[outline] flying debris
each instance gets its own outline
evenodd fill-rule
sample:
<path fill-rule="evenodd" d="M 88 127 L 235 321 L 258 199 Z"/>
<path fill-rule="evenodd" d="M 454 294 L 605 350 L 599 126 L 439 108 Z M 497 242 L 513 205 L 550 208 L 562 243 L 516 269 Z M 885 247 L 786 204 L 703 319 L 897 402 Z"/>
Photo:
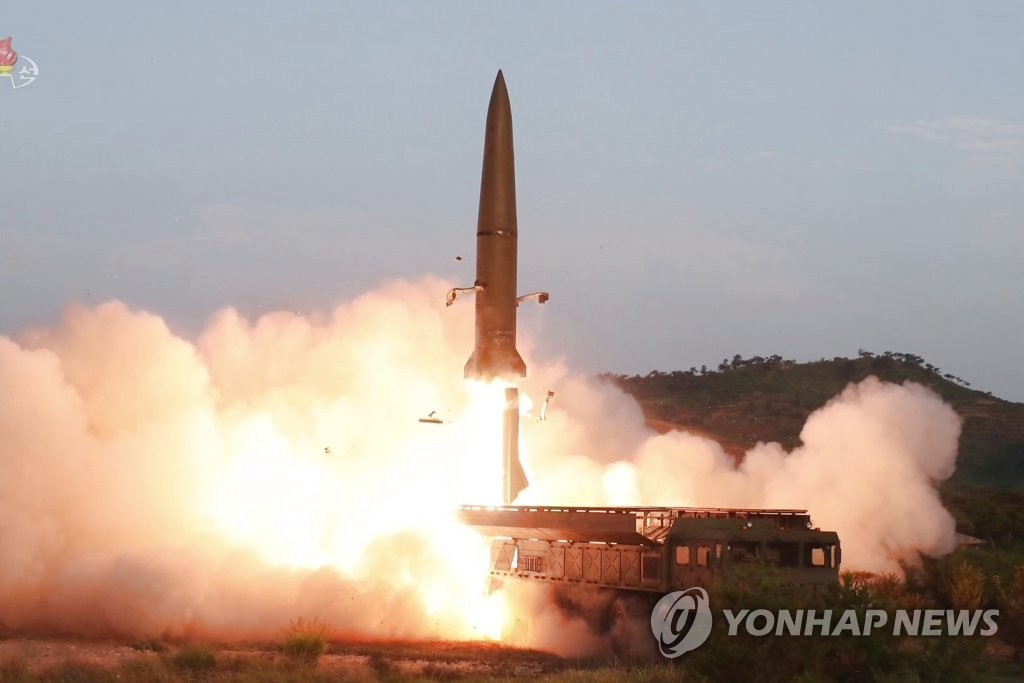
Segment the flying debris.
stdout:
<path fill-rule="evenodd" d="M 549 294 L 546 292 L 535 292 L 525 295 L 519 296 L 516 300 L 516 305 L 529 301 L 534 300 L 541 304 L 546 303 L 549 299 Z"/>
<path fill-rule="evenodd" d="M 451 306 L 455 301 L 460 293 L 469 292 L 478 292 L 483 291 L 483 286 L 479 285 L 472 287 L 452 288 L 448 293 L 446 299 L 446 307 Z"/>
<path fill-rule="evenodd" d="M 555 391 L 549 390 L 548 389 L 546 397 L 542 405 L 538 420 L 542 422 L 546 420 L 549 406 L 555 395 Z"/>
<path fill-rule="evenodd" d="M 492 90 L 486 122 L 477 234 L 476 280 L 472 288 L 455 288 L 448 293 L 447 304 L 451 305 L 459 293 L 471 290 L 476 292 L 475 333 L 475 348 L 464 369 L 464 377 L 484 379 L 526 377 L 526 365 L 516 348 L 516 309 L 520 300 L 536 299 L 540 303 L 546 302 L 550 296 L 544 291 L 517 298 L 517 220 L 512 120 L 509 98 L 503 75 L 499 70 Z"/>

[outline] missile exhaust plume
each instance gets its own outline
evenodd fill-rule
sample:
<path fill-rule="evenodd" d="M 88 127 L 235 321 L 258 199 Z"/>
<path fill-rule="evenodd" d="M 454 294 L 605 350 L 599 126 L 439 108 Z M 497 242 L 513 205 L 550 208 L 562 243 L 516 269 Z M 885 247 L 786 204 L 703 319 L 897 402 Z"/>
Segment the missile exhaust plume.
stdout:
<path fill-rule="evenodd" d="M 486 542 L 453 520 L 458 504 L 479 499 L 499 478 L 502 396 L 458 377 L 472 320 L 468 306 L 446 310 L 436 295 L 447 283 L 426 279 L 388 284 L 322 315 L 272 313 L 250 322 L 231 309 L 216 314 L 196 342 L 174 335 L 159 317 L 112 302 L 94 308 L 70 307 L 57 326 L 0 340 L 0 615 L 8 631 L 136 638 L 193 636 L 229 640 L 275 637 L 289 620 L 304 615 L 364 637 L 500 637 L 509 620 L 549 624 L 527 644 L 570 653 L 593 642 L 580 622 L 555 627 L 557 610 L 535 597 L 513 602 L 504 594 L 485 595 L 489 554 Z M 935 486 L 953 472 L 960 422 L 953 410 L 925 387 L 867 381 L 851 387 L 808 418 L 800 447 L 789 454 L 773 443 L 754 448 L 738 468 L 716 443 L 680 431 L 658 436 L 647 430 L 636 402 L 610 385 L 534 359 L 522 391 L 539 399 L 556 386 L 561 400 L 550 404 L 546 421 L 522 420 L 522 445 L 532 484 L 520 499 L 572 505 L 643 505 L 807 506 L 817 524 L 840 532 L 846 569 L 896 570 L 898 560 L 947 553 L 954 544 L 954 521 L 941 506 Z M 425 426 L 417 421 L 425 406 L 451 406 L 451 424 Z"/>

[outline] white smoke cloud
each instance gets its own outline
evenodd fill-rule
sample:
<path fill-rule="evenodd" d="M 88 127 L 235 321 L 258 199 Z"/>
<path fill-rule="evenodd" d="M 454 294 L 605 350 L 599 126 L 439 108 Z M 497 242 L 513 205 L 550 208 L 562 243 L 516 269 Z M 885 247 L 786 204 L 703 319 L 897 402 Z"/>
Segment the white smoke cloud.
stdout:
<path fill-rule="evenodd" d="M 318 618 L 341 632 L 370 637 L 479 637 L 499 633 L 506 618 L 494 596 L 486 597 L 488 544 L 453 520 L 458 503 L 496 501 L 500 483 L 500 395 L 461 380 L 471 337 L 471 306 L 443 307 L 444 282 L 428 279 L 388 284 L 322 315 L 269 314 L 251 322 L 230 309 L 216 314 L 195 344 L 173 334 L 159 317 L 113 302 L 93 308 L 70 307 L 58 325 L 0 341 L 0 626 L 21 631 L 128 637 L 206 637 L 226 640 L 275 637 L 291 618 Z M 522 387 L 538 408 L 549 387 L 559 392 L 544 423 L 523 419 L 523 443 L 531 484 L 522 499 L 545 503 L 808 507 L 819 525 L 841 533 L 846 568 L 888 570 L 900 559 L 946 552 L 953 546 L 953 521 L 939 502 L 934 485 L 952 473 L 960 424 L 955 412 L 924 387 L 867 381 L 850 387 L 807 420 L 800 447 L 788 454 L 772 443 L 752 449 L 738 469 L 717 443 L 685 433 L 653 434 L 634 401 L 611 385 L 527 360 L 532 374 Z M 569 653 L 591 646 L 578 621 L 566 621 L 542 600 L 521 596 L 516 613 L 533 624 L 531 644 Z M 447 424 L 426 426 L 416 420 L 435 409 Z"/>
<path fill-rule="evenodd" d="M 870 378 L 849 387 L 809 417 L 801 433 L 802 445 L 788 453 L 777 444 L 759 444 L 748 452 L 738 467 L 718 443 L 690 433 L 644 434 L 641 420 L 628 409 L 591 415 L 595 429 L 589 432 L 570 405 L 562 419 L 578 429 L 552 429 L 527 441 L 531 467 L 531 487 L 521 495 L 524 502 L 575 505 L 633 505 L 796 508 L 807 509 L 818 527 L 839 531 L 842 544 L 844 569 L 899 572 L 899 560 L 914 561 L 920 553 L 936 557 L 954 549 L 956 524 L 941 504 L 936 486 L 954 473 L 961 422 L 954 410 L 929 389 L 913 382 L 897 385 Z M 616 443 L 631 442 L 635 447 L 619 450 L 620 458 L 607 464 L 606 424 L 619 425 L 622 431 Z M 585 394 L 617 394 L 613 388 L 593 386 Z M 598 458 L 585 457 L 590 452 L 603 454 Z M 607 405 L 613 401 L 606 396 L 601 402 Z"/>

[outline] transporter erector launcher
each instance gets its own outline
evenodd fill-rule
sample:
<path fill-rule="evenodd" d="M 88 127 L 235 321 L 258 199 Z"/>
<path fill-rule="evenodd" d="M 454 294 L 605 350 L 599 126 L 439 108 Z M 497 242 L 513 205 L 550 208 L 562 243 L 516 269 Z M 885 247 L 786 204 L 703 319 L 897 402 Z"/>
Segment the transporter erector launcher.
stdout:
<path fill-rule="evenodd" d="M 476 279 L 472 287 L 452 289 L 448 294 L 447 304 L 451 305 L 460 292 L 474 291 L 476 297 L 474 350 L 464 368 L 464 377 L 485 380 L 502 379 L 509 381 L 526 376 L 526 366 L 516 347 L 516 313 L 520 302 L 532 299 L 544 304 L 550 296 L 544 291 L 522 296 L 517 296 L 517 220 L 512 118 L 509 98 L 503 74 L 499 69 L 491 94 L 486 123 L 477 231 Z M 504 414 L 503 449 L 504 476 L 502 489 L 504 502 L 509 503 L 528 485 L 518 454 L 519 414 L 518 388 L 506 388 L 506 406 Z"/>
<path fill-rule="evenodd" d="M 526 366 L 516 348 L 516 310 L 518 303 L 533 298 L 544 304 L 549 295 L 541 292 L 517 298 L 517 227 L 512 127 L 509 100 L 503 76 L 499 70 L 491 96 L 487 119 L 477 236 L 476 282 L 473 287 L 457 288 L 448 292 L 449 306 L 461 292 L 476 293 L 475 348 L 465 368 L 465 377 L 502 380 L 506 386 L 503 437 L 503 506 L 479 505 L 461 507 L 460 520 L 491 539 L 491 575 L 494 587 L 507 580 L 541 583 L 555 591 L 557 605 L 569 615 L 583 616 L 594 631 L 611 636 L 613 650 L 623 655 L 636 656 L 636 642 L 630 637 L 633 622 L 650 623 L 653 608 L 667 593 L 712 587 L 743 576 L 747 564 L 774 564 L 783 582 L 817 588 L 837 585 L 841 558 L 838 534 L 815 527 L 806 511 L 675 507 L 577 507 L 511 504 L 528 483 L 519 459 L 519 400 L 515 380 L 526 375 Z"/>

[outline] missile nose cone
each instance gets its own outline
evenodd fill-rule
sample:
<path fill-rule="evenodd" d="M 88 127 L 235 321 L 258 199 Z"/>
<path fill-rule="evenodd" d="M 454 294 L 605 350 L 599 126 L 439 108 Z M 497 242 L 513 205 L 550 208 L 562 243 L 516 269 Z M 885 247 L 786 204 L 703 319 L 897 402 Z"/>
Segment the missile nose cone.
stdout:
<path fill-rule="evenodd" d="M 478 231 L 496 231 L 501 234 L 514 236 L 517 232 L 513 132 L 511 107 L 503 74 L 499 69 L 494 84 L 487 112 L 482 170 Z"/>
<path fill-rule="evenodd" d="M 505 81 L 501 70 L 499 70 L 494 83 L 488 109 L 488 122 L 491 123 L 495 122 L 499 119 L 503 121 L 508 120 L 510 125 L 511 116 L 510 101 Z"/>

